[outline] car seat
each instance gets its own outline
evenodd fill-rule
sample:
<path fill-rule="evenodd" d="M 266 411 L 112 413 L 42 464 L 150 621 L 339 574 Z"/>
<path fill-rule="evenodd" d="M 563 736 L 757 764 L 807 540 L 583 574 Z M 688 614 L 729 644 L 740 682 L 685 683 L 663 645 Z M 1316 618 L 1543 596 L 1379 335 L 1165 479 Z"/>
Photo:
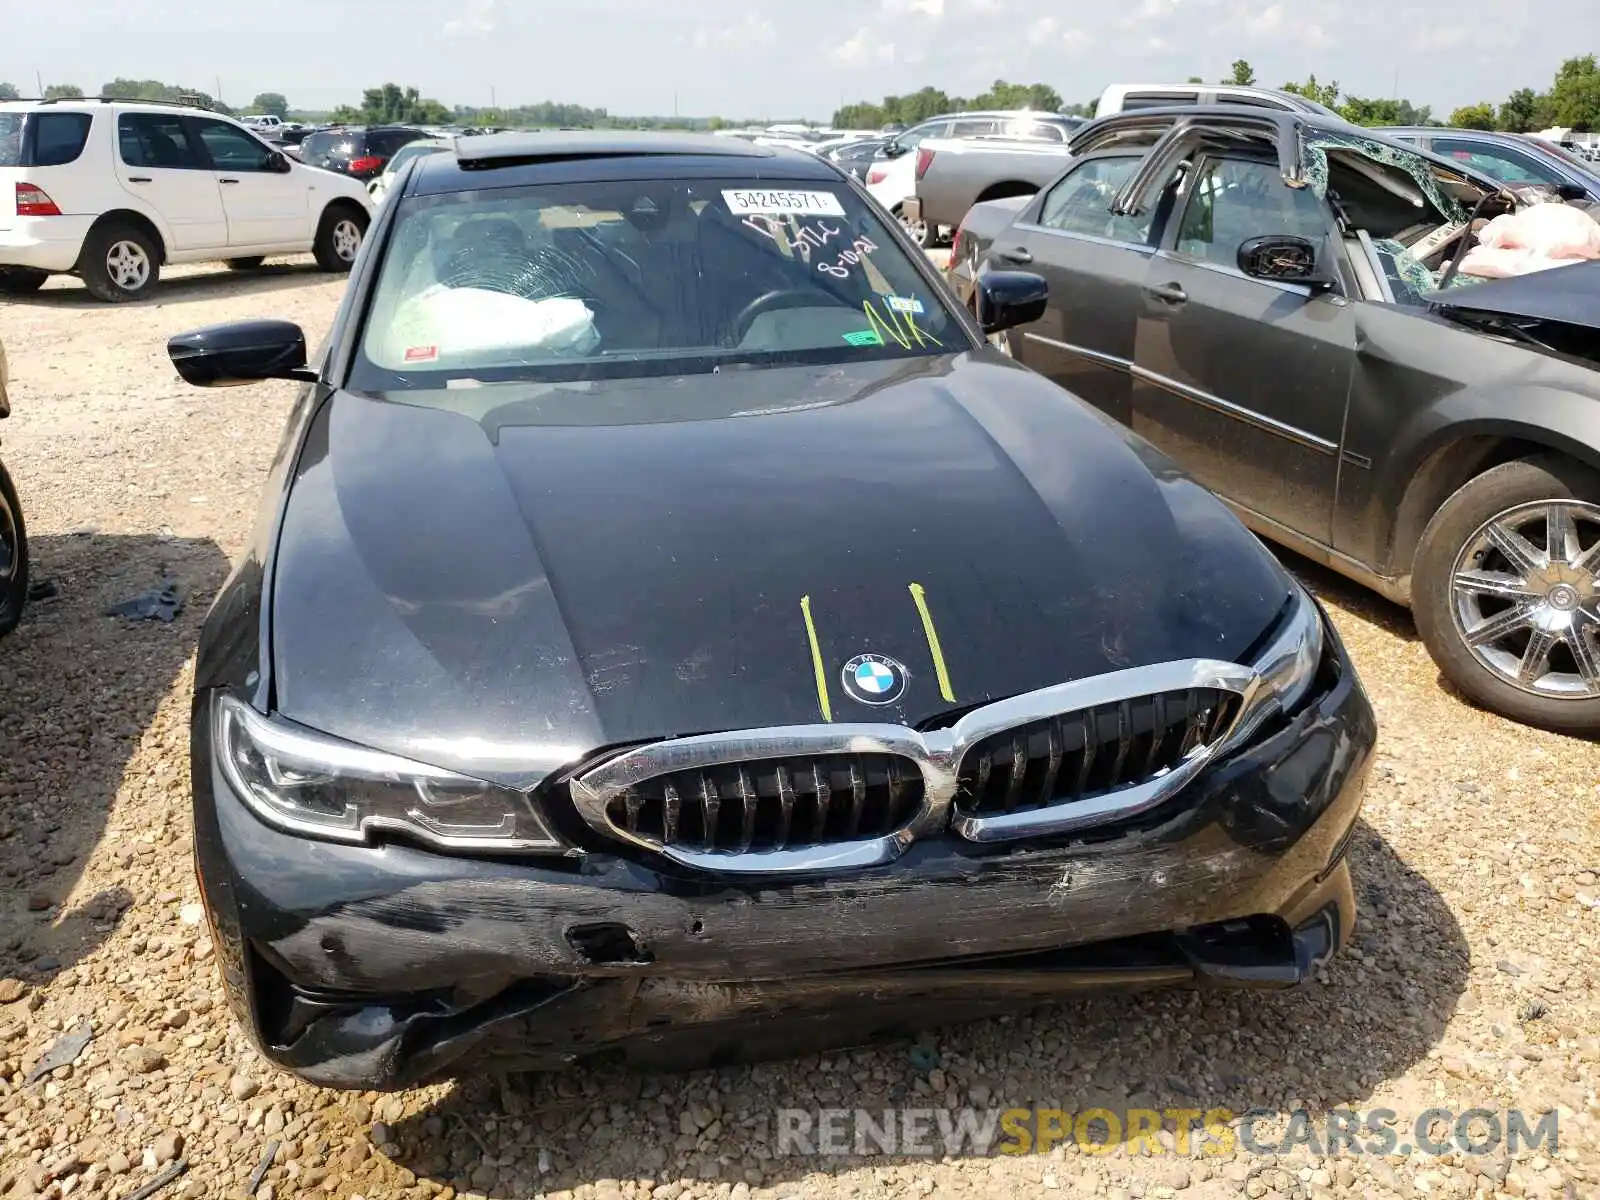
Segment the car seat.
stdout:
<path fill-rule="evenodd" d="M 182 151 L 174 140 L 166 133 L 158 131 L 149 135 L 149 151 L 151 160 L 150 165 L 154 167 L 175 168 L 183 168 L 190 165 L 189 156 Z"/>

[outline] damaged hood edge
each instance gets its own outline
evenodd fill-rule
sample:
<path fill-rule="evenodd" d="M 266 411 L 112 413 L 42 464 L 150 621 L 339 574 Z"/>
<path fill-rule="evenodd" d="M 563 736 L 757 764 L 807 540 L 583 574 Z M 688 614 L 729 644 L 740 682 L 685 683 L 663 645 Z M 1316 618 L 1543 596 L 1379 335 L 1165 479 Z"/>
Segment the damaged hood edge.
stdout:
<path fill-rule="evenodd" d="M 1438 308 L 1555 322 L 1592 330 L 1600 330 L 1600 260 L 1584 261 L 1506 279 L 1492 280 L 1470 286 L 1426 293 L 1422 298 Z"/>

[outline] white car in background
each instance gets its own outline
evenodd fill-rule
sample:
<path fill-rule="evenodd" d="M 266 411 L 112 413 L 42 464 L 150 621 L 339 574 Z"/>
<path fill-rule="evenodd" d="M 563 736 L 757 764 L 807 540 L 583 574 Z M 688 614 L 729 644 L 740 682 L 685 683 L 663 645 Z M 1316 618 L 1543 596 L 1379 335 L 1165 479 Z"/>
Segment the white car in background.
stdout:
<path fill-rule="evenodd" d="M 237 122 L 209 110 L 179 105 L 90 100 L 0 102 L 0 291 L 14 295 L 36 291 L 50 274 L 77 273 L 93 296 L 114 303 L 148 296 L 165 264 L 223 260 L 236 269 L 251 269 L 269 255 L 312 252 L 323 269 L 337 273 L 351 269 L 370 220 L 371 202 L 361 181 L 295 162 Z"/>
<path fill-rule="evenodd" d="M 415 158 L 451 150 L 454 144 L 453 139 L 434 138 L 410 142 L 404 145 L 391 156 L 381 174 L 366 184 L 374 208 L 380 206 L 390 190 L 394 181 L 400 170 Z"/>

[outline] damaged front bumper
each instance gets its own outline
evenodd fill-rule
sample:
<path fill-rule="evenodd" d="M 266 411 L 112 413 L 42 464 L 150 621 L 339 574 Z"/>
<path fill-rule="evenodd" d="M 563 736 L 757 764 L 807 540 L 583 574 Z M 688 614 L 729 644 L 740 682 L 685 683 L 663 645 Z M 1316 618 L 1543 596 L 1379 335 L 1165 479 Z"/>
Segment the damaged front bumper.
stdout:
<path fill-rule="evenodd" d="M 1158 826 L 1099 843 L 989 847 L 930 837 L 885 866 L 804 882 L 668 873 L 617 854 L 533 863 L 448 857 L 397 845 L 362 847 L 310 841 L 266 828 L 232 793 L 212 762 L 207 720 L 195 722 L 196 858 L 230 1002 L 266 1056 L 320 1086 L 378 1089 L 408 1086 L 491 1062 L 501 1069 L 545 1069 L 605 1059 L 669 1068 L 708 1065 L 870 1042 L 928 1027 L 1014 1009 L 1087 989 L 1199 984 L 1277 987 L 1298 984 L 1348 939 L 1355 915 L 1346 855 L 1376 734 L 1372 710 L 1335 638 L 1328 677 L 1306 709 L 1239 753 L 1213 763 L 1182 794 L 1182 809 Z"/>

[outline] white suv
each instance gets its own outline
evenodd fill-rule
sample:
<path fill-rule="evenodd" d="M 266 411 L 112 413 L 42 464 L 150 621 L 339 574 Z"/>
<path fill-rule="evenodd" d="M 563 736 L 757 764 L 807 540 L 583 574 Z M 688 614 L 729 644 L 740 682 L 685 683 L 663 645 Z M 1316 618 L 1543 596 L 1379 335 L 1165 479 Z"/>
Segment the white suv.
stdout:
<path fill-rule="evenodd" d="M 76 100 L 0 102 L 0 293 L 19 294 L 37 290 L 51 273 L 77 273 L 94 297 L 111 302 L 142 298 L 155 286 L 162 264 L 225 260 L 236 270 L 257 267 L 265 256 L 311 251 L 325 271 L 349 271 L 370 221 L 371 203 L 360 181 L 293 161 L 234 121 L 204 109 L 136 102 Z"/>

